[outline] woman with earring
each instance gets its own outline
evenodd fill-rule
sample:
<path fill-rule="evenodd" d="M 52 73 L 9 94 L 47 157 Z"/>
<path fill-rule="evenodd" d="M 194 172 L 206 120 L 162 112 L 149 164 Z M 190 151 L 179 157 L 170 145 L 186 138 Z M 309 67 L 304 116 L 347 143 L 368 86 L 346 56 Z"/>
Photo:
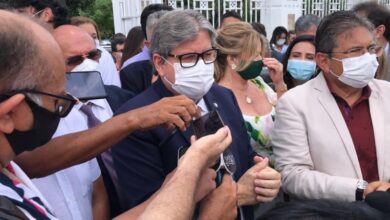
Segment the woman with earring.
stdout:
<path fill-rule="evenodd" d="M 270 158 L 271 165 L 273 165 L 272 154 L 272 149 L 270 145 L 270 133 L 273 127 L 273 122 L 275 114 L 275 106 L 278 98 L 288 89 L 283 80 L 283 65 L 273 58 L 263 58 L 261 39 L 260 35 L 254 30 L 250 24 L 242 22 L 235 23 L 228 24 L 219 30 L 218 36 L 216 40 L 217 49 L 219 50 L 219 55 L 215 65 L 215 79 L 219 84 L 232 90 L 236 98 L 244 118 L 246 127 L 251 140 L 252 148 L 261 156 Z M 271 78 L 275 87 L 276 92 L 264 82 L 260 75 L 263 66 L 267 67 Z"/>

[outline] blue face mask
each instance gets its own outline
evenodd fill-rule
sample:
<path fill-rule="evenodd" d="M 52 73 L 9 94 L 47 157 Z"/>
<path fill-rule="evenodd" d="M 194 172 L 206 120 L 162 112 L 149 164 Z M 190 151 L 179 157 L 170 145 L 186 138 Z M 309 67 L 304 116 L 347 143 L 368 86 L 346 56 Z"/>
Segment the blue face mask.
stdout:
<path fill-rule="evenodd" d="M 316 67 L 316 63 L 314 61 L 300 60 L 293 59 L 289 59 L 288 62 L 287 66 L 287 70 L 294 79 L 297 80 L 305 81 L 308 80 L 314 75 Z"/>

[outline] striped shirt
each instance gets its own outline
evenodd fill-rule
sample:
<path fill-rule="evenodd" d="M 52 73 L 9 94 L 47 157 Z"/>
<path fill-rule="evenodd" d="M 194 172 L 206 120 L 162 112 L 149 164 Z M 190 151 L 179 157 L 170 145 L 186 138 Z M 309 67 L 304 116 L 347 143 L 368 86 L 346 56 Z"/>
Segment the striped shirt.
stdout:
<path fill-rule="evenodd" d="M 10 164 L 0 172 L 0 195 L 6 197 L 15 205 L 30 219 L 40 219 L 44 220 L 57 219 L 51 211 L 50 207 L 39 191 L 34 185 L 26 174 L 22 170 L 20 167 L 13 162 L 10 162 Z"/>

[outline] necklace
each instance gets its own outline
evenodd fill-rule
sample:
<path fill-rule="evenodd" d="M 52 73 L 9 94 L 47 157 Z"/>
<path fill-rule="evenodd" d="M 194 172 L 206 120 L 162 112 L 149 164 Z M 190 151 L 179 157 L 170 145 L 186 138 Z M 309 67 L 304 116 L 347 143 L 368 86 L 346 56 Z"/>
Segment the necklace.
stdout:
<path fill-rule="evenodd" d="M 246 94 L 245 99 L 246 103 L 248 104 L 252 104 L 252 99 L 248 96 Z"/>

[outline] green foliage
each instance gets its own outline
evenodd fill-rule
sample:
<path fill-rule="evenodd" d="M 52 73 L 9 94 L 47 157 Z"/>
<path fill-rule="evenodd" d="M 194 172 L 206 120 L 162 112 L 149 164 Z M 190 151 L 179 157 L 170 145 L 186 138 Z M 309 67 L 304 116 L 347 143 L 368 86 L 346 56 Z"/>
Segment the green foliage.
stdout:
<path fill-rule="evenodd" d="M 113 13 L 111 0 L 66 0 L 71 16 L 79 16 L 77 15 L 88 17 L 94 20 L 97 24 L 101 34 L 102 38 L 109 38 L 113 35 L 114 31 Z"/>

